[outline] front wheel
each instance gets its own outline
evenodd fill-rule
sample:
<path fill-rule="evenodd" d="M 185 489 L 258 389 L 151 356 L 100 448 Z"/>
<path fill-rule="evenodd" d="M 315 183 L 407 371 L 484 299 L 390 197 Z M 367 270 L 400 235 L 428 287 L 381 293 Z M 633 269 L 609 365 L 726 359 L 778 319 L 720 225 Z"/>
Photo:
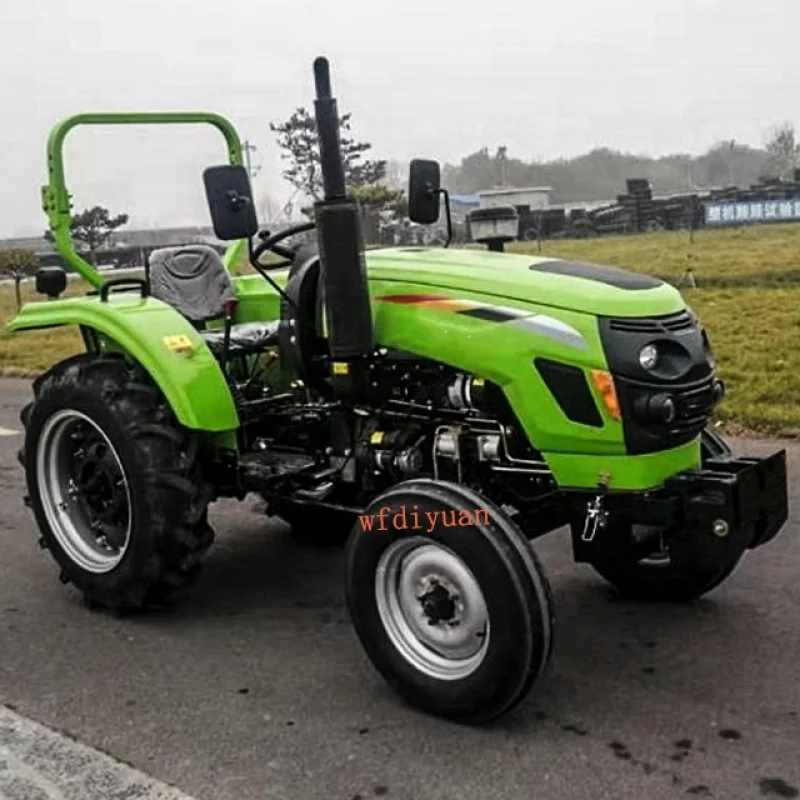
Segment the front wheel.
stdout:
<path fill-rule="evenodd" d="M 739 558 L 725 565 L 714 568 L 703 568 L 696 565 L 675 564 L 668 549 L 657 554 L 635 562 L 630 562 L 615 560 L 595 561 L 592 565 L 597 573 L 616 588 L 623 597 L 640 600 L 675 602 L 686 602 L 694 600 L 710 592 L 726 580 L 733 572 L 738 564 Z"/>
<path fill-rule="evenodd" d="M 347 601 L 355 630 L 370 660 L 387 681 L 409 703 L 429 713 L 464 723 L 484 724 L 509 711 L 522 700 L 548 663 L 553 643 L 553 612 L 549 586 L 540 564 L 524 535 L 499 508 L 463 486 L 436 480 L 420 479 L 401 483 L 374 500 L 355 524 L 347 549 L 346 572 Z"/>
<path fill-rule="evenodd" d="M 597 573 L 616 588 L 622 595 L 631 599 L 676 602 L 688 602 L 703 596 L 719 586 L 732 574 L 738 565 L 740 557 L 715 567 L 710 567 L 691 564 L 676 564 L 672 558 L 667 544 L 656 553 L 639 560 L 627 560 L 623 557 L 596 560 L 591 564 Z M 712 458 L 725 458 L 732 455 L 732 450 L 723 438 L 710 429 L 705 429 L 701 436 L 701 455 L 703 463 Z"/>

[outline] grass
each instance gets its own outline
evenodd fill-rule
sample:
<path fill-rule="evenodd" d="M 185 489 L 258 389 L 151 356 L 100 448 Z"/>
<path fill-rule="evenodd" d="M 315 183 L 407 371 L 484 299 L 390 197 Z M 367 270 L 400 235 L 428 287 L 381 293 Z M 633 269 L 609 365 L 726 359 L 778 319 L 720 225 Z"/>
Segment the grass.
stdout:
<path fill-rule="evenodd" d="M 690 244 L 689 233 L 668 231 L 649 234 L 577 240 L 544 241 L 540 253 L 536 243 L 520 243 L 510 246 L 510 251 L 599 263 L 647 273 L 672 282 L 678 282 L 688 268 L 692 269 L 698 285 L 707 288 L 728 288 L 745 286 L 800 284 L 800 224 L 776 224 L 714 230 L 705 229 L 694 232 L 694 242 Z"/>
<path fill-rule="evenodd" d="M 788 224 L 696 231 L 692 245 L 687 232 L 664 232 L 644 235 L 570 241 L 543 241 L 541 255 L 619 266 L 677 282 L 691 266 L 699 288 L 681 291 L 706 325 L 719 363 L 719 373 L 728 386 L 728 395 L 719 412 L 719 419 L 730 432 L 752 432 L 800 438 L 800 225 Z M 4 326 L 14 313 L 13 288 L 1 287 L 0 292 L 0 374 L 33 376 L 64 357 L 83 350 L 77 330 L 61 329 L 10 334 Z M 514 251 L 540 254 L 536 243 L 520 243 L 509 248 Z M 87 291 L 84 281 L 72 281 L 67 292 L 72 295 Z M 23 287 L 23 300 L 38 299 L 30 286 Z"/>
<path fill-rule="evenodd" d="M 13 287 L 1 286 L 0 291 L 0 374 L 17 377 L 33 377 L 57 362 L 83 350 L 83 341 L 77 328 L 68 327 L 12 333 L 6 329 L 6 324 L 16 313 L 14 292 Z M 89 287 L 83 280 L 71 280 L 63 297 L 85 294 Z M 36 294 L 31 284 L 22 284 L 22 302 L 39 301 L 43 298 Z"/>
<path fill-rule="evenodd" d="M 718 417 L 730 432 L 751 432 L 780 435 L 793 438 L 800 437 L 800 286 L 783 288 L 696 289 L 683 291 L 688 304 L 695 310 L 706 326 L 718 364 L 719 376 L 726 382 L 727 396 L 718 411 Z"/>

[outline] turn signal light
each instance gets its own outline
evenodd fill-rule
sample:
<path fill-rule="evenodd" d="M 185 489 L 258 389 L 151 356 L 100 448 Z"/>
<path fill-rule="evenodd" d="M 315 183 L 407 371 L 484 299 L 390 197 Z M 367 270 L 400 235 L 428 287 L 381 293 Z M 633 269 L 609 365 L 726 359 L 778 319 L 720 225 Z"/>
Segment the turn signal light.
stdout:
<path fill-rule="evenodd" d="M 613 378 L 609 372 L 600 370 L 592 370 L 591 375 L 595 386 L 602 398 L 608 412 L 612 419 L 619 421 L 621 420 L 621 414 Z"/>

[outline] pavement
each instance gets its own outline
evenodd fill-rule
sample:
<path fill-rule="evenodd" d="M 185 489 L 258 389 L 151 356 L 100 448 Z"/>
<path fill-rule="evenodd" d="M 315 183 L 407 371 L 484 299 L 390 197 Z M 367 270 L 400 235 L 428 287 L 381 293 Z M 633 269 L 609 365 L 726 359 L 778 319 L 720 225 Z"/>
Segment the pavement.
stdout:
<path fill-rule="evenodd" d="M 171 612 L 122 619 L 85 609 L 74 589 L 61 585 L 48 553 L 39 549 L 14 452 L 20 443 L 17 413 L 31 392 L 26 381 L 0 380 L 0 796 L 4 800 L 168 800 L 365 800 L 376 797 L 448 800 L 660 800 L 668 798 L 792 798 L 800 796 L 800 551 L 796 511 L 777 540 L 747 557 L 731 578 L 711 595 L 689 606 L 649 605 L 616 600 L 589 568 L 572 564 L 567 537 L 556 533 L 535 544 L 553 586 L 559 626 L 552 667 L 517 710 L 488 729 L 471 729 L 431 718 L 403 705 L 366 661 L 349 624 L 343 597 L 341 556 L 295 546 L 281 523 L 268 521 L 247 504 L 220 502 L 211 513 L 218 537 L 199 585 Z M 792 497 L 798 496 L 800 446 L 788 442 Z M 748 454 L 778 449 L 782 442 L 740 442 Z"/>

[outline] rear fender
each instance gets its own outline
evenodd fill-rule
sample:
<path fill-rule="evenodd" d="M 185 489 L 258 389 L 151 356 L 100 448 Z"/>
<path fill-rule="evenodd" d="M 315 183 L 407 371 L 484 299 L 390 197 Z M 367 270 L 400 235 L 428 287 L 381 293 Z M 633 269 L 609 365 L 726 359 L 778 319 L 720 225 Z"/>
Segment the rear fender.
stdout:
<path fill-rule="evenodd" d="M 127 354 L 142 366 L 160 388 L 180 423 L 189 428 L 218 433 L 239 428 L 239 418 L 231 392 L 218 363 L 202 338 L 187 320 L 167 304 L 150 297 L 142 298 L 132 292 L 111 293 L 105 303 L 97 296 L 72 298 L 27 304 L 7 326 L 12 331 L 32 330 L 75 324 L 98 333 L 101 350 L 119 350 Z"/>

